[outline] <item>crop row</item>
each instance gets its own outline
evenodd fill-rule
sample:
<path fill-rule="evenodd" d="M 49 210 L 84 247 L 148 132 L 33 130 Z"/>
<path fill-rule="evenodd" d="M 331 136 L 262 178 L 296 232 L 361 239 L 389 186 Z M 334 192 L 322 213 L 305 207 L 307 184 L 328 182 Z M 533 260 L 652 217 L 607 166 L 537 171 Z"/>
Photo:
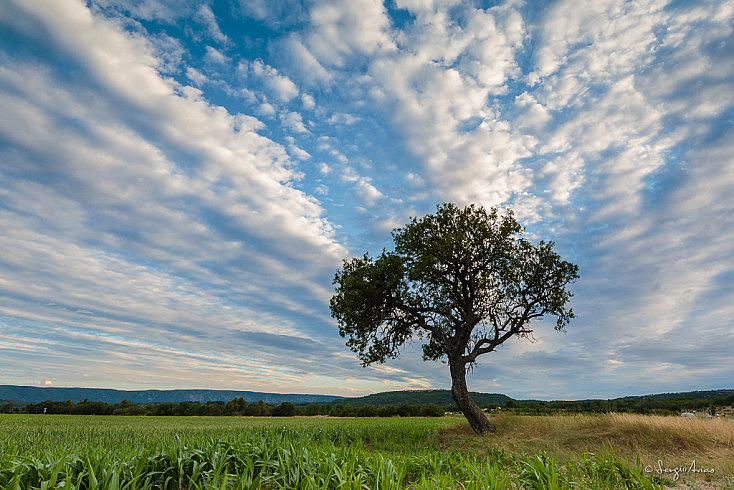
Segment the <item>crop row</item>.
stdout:
<path fill-rule="evenodd" d="M 562 465 L 544 454 L 516 455 L 497 450 L 481 455 L 474 452 L 442 451 L 432 441 L 431 434 L 442 426 L 436 420 L 388 419 L 365 424 L 363 420 L 324 420 L 282 419 L 283 426 L 256 420 L 229 420 L 230 426 L 208 425 L 209 419 L 188 421 L 188 426 L 170 426 L 170 419 L 159 419 L 161 426 L 131 420 L 129 427 L 105 418 L 86 418 L 87 424 L 82 425 L 77 418 L 38 418 L 15 420 L 0 419 L 0 428 L 10 429 L 10 436 L 0 453 L 0 489 L 52 488 L 81 489 L 322 489 L 463 488 L 467 489 L 518 488 L 659 488 L 642 474 L 639 462 L 632 464 L 609 453 L 586 454 L 575 461 Z M 136 446 L 124 442 L 131 433 L 140 435 Z"/>
<path fill-rule="evenodd" d="M 322 489 L 463 488 L 467 489 L 520 488 L 552 489 L 557 488 L 658 488 L 655 484 L 643 476 L 638 467 L 612 455 L 604 454 L 586 455 L 578 461 L 563 467 L 543 454 L 524 457 L 512 456 L 499 451 L 487 457 L 454 452 L 401 456 L 368 451 L 356 446 L 346 447 L 307 445 L 281 441 L 278 446 L 266 438 L 236 447 L 214 441 L 200 448 L 189 448 L 182 445 L 168 451 L 123 461 L 104 454 L 81 456 L 71 455 L 56 458 L 14 457 L 1 463 L 0 486 L 6 489 L 53 488 L 86 489 L 138 489 L 225 488 Z"/>

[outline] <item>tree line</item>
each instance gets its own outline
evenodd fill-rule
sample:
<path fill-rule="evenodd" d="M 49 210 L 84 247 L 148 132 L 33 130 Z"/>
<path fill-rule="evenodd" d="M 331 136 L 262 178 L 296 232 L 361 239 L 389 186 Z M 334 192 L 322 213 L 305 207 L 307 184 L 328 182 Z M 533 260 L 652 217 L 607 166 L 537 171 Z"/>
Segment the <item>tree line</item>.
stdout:
<path fill-rule="evenodd" d="M 440 406 L 434 403 L 420 405 L 408 404 L 353 406 L 347 403 L 326 403 L 294 404 L 290 402 L 271 404 L 261 401 L 248 403 L 241 397 L 228 401 L 211 401 L 204 403 L 194 401 L 172 402 L 143 405 L 135 404 L 127 400 L 114 404 L 98 401 L 83 400 L 77 403 L 70 401 L 47 401 L 18 406 L 8 402 L 0 405 L 0 413 L 41 414 L 172 416 L 304 416 L 359 417 L 440 417 L 446 412 L 455 412 L 459 410 L 456 405 Z M 485 410 L 528 415 L 573 414 L 580 413 L 627 413 L 669 415 L 676 415 L 686 411 L 706 411 L 714 415 L 718 407 L 734 406 L 734 395 L 723 397 L 694 398 L 689 397 L 658 400 L 651 398 L 623 398 L 611 400 L 558 401 L 510 400 L 503 404 L 483 404 Z"/>
<path fill-rule="evenodd" d="M 439 417 L 444 415 L 444 409 L 434 404 L 425 405 L 373 406 L 353 407 L 348 404 L 324 404 L 316 403 L 299 405 L 289 402 L 271 404 L 261 401 L 249 403 L 240 397 L 229 401 L 210 401 L 203 403 L 196 401 L 171 402 L 142 405 L 135 404 L 127 400 L 114 404 L 109 404 L 105 402 L 84 400 L 77 403 L 70 401 L 47 401 L 36 403 L 30 403 L 24 406 L 15 406 L 11 403 L 0 404 L 0 413 L 90 415 L 129 415 L 152 416 L 268 416 L 279 417 L 304 416 L 365 417 L 389 417 L 393 416 L 414 417 Z"/>
<path fill-rule="evenodd" d="M 734 406 L 734 396 L 720 397 L 696 398 L 689 397 L 673 398 L 663 400 L 657 400 L 653 398 L 623 398 L 611 400 L 552 401 L 509 401 L 503 407 L 504 411 L 508 409 L 514 413 L 532 415 L 544 415 L 566 413 L 628 413 L 666 415 L 677 415 L 682 412 L 695 411 L 708 411 L 713 415 L 718 407 Z"/>

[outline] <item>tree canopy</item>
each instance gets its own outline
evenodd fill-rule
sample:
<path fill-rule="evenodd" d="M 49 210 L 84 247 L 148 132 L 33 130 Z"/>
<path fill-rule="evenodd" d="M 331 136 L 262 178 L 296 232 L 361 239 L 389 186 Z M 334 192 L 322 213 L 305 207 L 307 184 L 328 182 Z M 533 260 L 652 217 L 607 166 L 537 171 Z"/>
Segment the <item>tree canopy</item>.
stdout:
<path fill-rule="evenodd" d="M 578 277 L 578 266 L 563 260 L 553 249 L 553 242 L 540 241 L 537 245 L 525 238 L 524 231 L 511 212 L 502 215 L 494 208 L 488 210 L 474 205 L 462 208 L 450 203 L 437 206 L 436 213 L 413 219 L 406 226 L 393 231 L 394 251 L 384 251 L 374 259 L 367 254 L 344 262 L 334 277 L 335 293 L 330 302 L 332 316 L 337 320 L 340 333 L 365 366 L 397 357 L 403 344 L 412 339 L 423 339 L 423 359 L 428 360 L 446 360 L 450 368 L 452 380 L 452 396 L 477 433 L 494 430 L 486 417 L 469 396 L 465 380 L 467 369 L 476 363 L 479 356 L 491 352 L 513 336 L 526 337 L 532 335 L 531 322 L 548 315 L 556 317 L 555 328 L 561 331 L 575 315 L 568 304 L 572 295 L 566 287 Z"/>

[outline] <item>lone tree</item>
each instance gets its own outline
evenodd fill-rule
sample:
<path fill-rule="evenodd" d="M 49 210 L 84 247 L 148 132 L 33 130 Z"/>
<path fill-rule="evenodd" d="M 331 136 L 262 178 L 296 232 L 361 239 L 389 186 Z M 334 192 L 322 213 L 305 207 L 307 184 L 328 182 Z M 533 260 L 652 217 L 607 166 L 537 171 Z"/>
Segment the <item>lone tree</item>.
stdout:
<path fill-rule="evenodd" d="M 446 360 L 450 368 L 452 397 L 476 433 L 494 432 L 494 428 L 482 411 L 470 397 L 466 382 L 467 371 L 476 364 L 478 356 L 491 352 L 513 336 L 529 337 L 532 333 L 530 322 L 550 314 L 557 317 L 555 330 L 562 330 L 574 316 L 572 309 L 566 307 L 572 294 L 566 289 L 578 276 L 578 266 L 561 259 L 553 249 L 553 243 L 541 241 L 537 246 L 522 236 L 524 231 L 510 212 L 501 216 L 494 207 L 489 211 L 473 205 L 462 209 L 451 203 L 438 205 L 436 214 L 413 219 L 405 227 L 393 230 L 394 252 L 385 252 L 373 260 L 368 254 L 345 262 L 334 278 L 335 293 L 330 302 L 331 314 L 338 321 L 340 334 L 365 366 L 397 357 L 403 344 L 416 338 L 423 339 L 423 360 Z"/>

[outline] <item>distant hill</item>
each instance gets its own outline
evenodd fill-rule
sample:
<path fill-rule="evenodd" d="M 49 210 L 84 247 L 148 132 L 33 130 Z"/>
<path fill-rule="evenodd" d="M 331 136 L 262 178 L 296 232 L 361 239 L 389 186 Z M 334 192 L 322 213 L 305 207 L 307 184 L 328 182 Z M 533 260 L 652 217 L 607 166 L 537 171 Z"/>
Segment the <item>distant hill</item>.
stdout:
<path fill-rule="evenodd" d="M 384 392 L 368 395 L 363 397 L 347 398 L 332 401 L 332 404 L 349 404 L 356 408 L 367 405 L 384 406 L 393 406 L 405 404 L 410 405 L 427 405 L 433 403 L 439 406 L 447 406 L 455 404 L 449 390 L 407 390 L 405 391 L 396 391 Z M 472 398 L 478 405 L 503 404 L 512 399 L 504 394 L 490 394 L 484 393 L 470 392 Z"/>
<path fill-rule="evenodd" d="M 247 403 L 261 401 L 272 404 L 279 404 L 287 401 L 296 404 L 318 403 L 349 404 L 356 408 L 368 405 L 382 406 L 415 405 L 427 405 L 433 403 L 439 406 L 448 406 L 454 404 L 449 390 L 412 390 L 383 392 L 360 397 L 348 398 L 326 395 L 296 394 L 282 394 L 246 391 L 193 389 L 175 390 L 125 390 L 86 388 L 71 388 L 0 385 L 0 404 L 10 401 L 17 406 L 49 400 L 78 402 L 86 399 L 90 401 L 101 401 L 111 404 L 118 403 L 125 399 L 140 405 L 169 402 L 196 401 L 203 403 L 210 401 L 228 401 L 241 396 Z M 649 397 L 658 400 L 668 400 L 674 398 L 689 398 L 700 399 L 704 398 L 734 396 L 734 389 L 653 394 L 641 396 L 630 396 L 615 398 L 615 400 L 642 400 Z M 500 405 L 514 399 L 503 394 L 494 394 L 471 392 L 472 399 L 479 405 Z M 513 400 L 517 403 L 527 402 L 532 400 Z"/>
<path fill-rule="evenodd" d="M 394 391 L 377 393 L 362 397 L 337 399 L 330 403 L 335 404 L 349 404 L 356 408 L 368 405 L 382 406 L 407 404 L 412 405 L 426 405 L 432 403 L 441 406 L 447 406 L 455 404 L 449 390 L 407 390 L 405 391 Z M 640 400 L 651 398 L 658 400 L 666 400 L 674 398 L 691 398 L 700 399 L 714 397 L 724 397 L 734 395 L 734 390 L 729 389 L 721 390 L 697 391 L 688 392 L 655 394 L 640 396 L 630 396 L 615 398 L 615 400 L 623 400 L 627 399 Z M 480 406 L 491 405 L 501 405 L 511 400 L 517 403 L 530 402 L 539 400 L 514 400 L 510 397 L 503 394 L 494 394 L 471 392 L 472 399 Z M 589 399 L 580 401 L 593 401 Z"/>
<path fill-rule="evenodd" d="M 654 394 L 640 396 L 625 396 L 618 399 L 641 399 L 639 400 L 650 398 L 657 400 L 667 400 L 675 398 L 690 398 L 699 399 L 717 397 L 723 397 L 734 396 L 734 389 L 725 389 L 721 390 L 696 391 L 686 392 Z"/>
<path fill-rule="evenodd" d="M 210 401 L 227 401 L 240 397 L 249 403 L 261 400 L 266 403 L 275 404 L 286 402 L 297 403 L 327 403 L 340 398 L 336 396 L 301 394 L 284 394 L 243 391 L 194 389 L 176 390 L 138 390 L 132 391 L 108 389 L 86 388 L 38 387 L 28 386 L 0 385 L 0 399 L 10 400 L 31 403 L 36 403 L 48 400 L 53 401 L 63 401 L 70 400 L 76 403 L 85 399 L 92 401 L 101 401 L 111 404 L 120 403 L 124 398 L 135 404 L 145 404 L 171 402 L 178 403 L 185 401 L 197 401 L 203 403 Z"/>
<path fill-rule="evenodd" d="M 0 399 L 0 406 L 4 405 L 8 403 L 9 403 L 16 407 L 20 407 L 24 406 L 28 404 L 28 402 L 25 402 L 17 400 L 4 399 Z"/>

